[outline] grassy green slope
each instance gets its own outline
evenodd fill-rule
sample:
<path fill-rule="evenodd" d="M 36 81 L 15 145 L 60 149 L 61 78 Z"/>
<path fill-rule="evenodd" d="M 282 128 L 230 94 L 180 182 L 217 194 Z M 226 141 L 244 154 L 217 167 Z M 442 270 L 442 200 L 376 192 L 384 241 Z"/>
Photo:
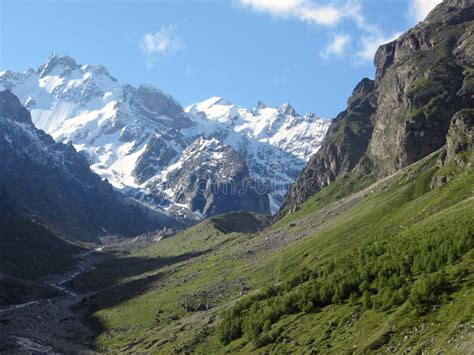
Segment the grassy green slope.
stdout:
<path fill-rule="evenodd" d="M 472 243 L 474 200 L 474 171 L 460 170 L 445 186 L 430 189 L 432 178 L 439 173 L 435 154 L 364 190 L 334 202 L 328 189 L 323 190 L 304 205 L 297 213 L 258 233 L 225 233 L 209 220 L 173 237 L 162 241 L 143 251 L 113 256 L 84 278 L 84 284 L 97 288 L 102 282 L 109 287 L 89 301 L 90 319 L 97 328 L 96 348 L 103 350 L 140 350 L 161 353 L 177 351 L 193 351 L 197 353 L 265 353 L 354 352 L 420 350 L 444 350 L 461 353 L 473 345 L 471 327 L 473 319 L 472 275 L 474 270 Z M 357 281 L 346 290 L 332 290 L 340 296 L 309 306 L 306 297 L 312 283 L 317 283 L 317 290 L 346 282 L 348 274 L 354 274 Z M 226 321 L 221 316 L 229 309 L 238 310 L 236 322 L 244 322 L 240 333 L 223 342 L 220 338 Z M 371 284 L 364 286 L 368 294 L 363 296 L 356 276 L 364 272 L 370 275 Z M 268 323 L 258 324 L 266 310 L 279 308 Z M 398 280 L 391 277 L 404 260 L 409 266 Z M 425 295 L 432 285 L 437 282 L 441 274 L 441 292 Z M 278 306 L 291 295 L 296 295 L 289 304 L 298 304 L 305 300 L 300 306 L 287 308 Z M 350 263 L 359 255 L 364 255 L 365 263 Z M 124 268 L 117 272 L 117 265 L 137 265 Z M 437 254 L 434 264 L 425 258 Z M 339 275 L 332 270 L 338 268 L 343 272 Z"/>

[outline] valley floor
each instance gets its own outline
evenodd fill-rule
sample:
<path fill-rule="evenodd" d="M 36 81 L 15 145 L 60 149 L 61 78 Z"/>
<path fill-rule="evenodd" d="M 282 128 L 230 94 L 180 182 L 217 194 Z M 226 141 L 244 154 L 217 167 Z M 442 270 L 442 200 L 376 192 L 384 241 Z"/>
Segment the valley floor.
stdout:
<path fill-rule="evenodd" d="M 343 257 L 369 243 L 400 243 L 409 251 L 419 241 L 443 240 L 443 232 L 448 240 L 463 228 L 472 231 L 473 187 L 474 174 L 472 170 L 465 171 L 442 187 L 431 189 L 431 180 L 440 172 L 435 163 L 438 155 L 434 154 L 422 161 L 358 192 L 337 198 L 323 191 L 299 210 L 264 230 L 241 234 L 238 227 L 245 224 L 248 214 L 238 213 L 210 219 L 185 231 L 143 249 L 110 251 L 107 258 L 92 272 L 81 276 L 78 280 L 85 289 L 94 290 L 106 286 L 111 288 L 97 292 L 96 296 L 82 304 L 90 323 L 97 335 L 92 346 L 99 351 L 166 353 L 317 353 L 423 352 L 468 354 L 474 346 L 473 258 L 472 249 L 440 269 L 450 286 L 442 301 L 435 301 L 427 313 L 418 313 L 405 301 L 388 306 L 376 306 L 377 294 L 370 295 L 375 308 L 367 310 L 360 299 L 338 302 L 311 312 L 294 311 L 280 316 L 254 340 L 245 335 L 225 344 L 219 340 L 223 313 L 237 304 L 265 294 L 270 286 L 277 287 L 285 283 L 288 275 L 297 275 L 307 268 L 317 270 L 334 257 Z M 421 276 L 415 276 L 413 289 L 420 285 Z M 472 243 L 472 232 L 466 239 Z"/>
<path fill-rule="evenodd" d="M 385 307 L 367 308 L 358 296 L 305 312 L 295 310 L 280 315 L 253 339 L 244 334 L 224 344 L 220 339 L 224 313 L 242 302 L 253 302 L 263 295 L 271 295 L 269 301 L 279 296 L 268 291 L 288 284 L 288 275 L 298 275 L 308 270 L 319 270 L 336 257 L 340 260 L 362 247 L 378 243 L 389 246 L 397 242 L 409 251 L 417 242 L 448 239 L 465 230 L 474 231 L 472 216 L 474 208 L 473 169 L 462 172 L 442 187 L 431 188 L 431 180 L 440 172 L 435 163 L 437 156 L 433 154 L 422 161 L 355 193 L 339 196 L 323 191 L 303 206 L 300 210 L 265 228 L 269 220 L 243 211 L 212 218 L 173 236 L 148 245 L 120 244 L 104 248 L 97 257 L 89 253 L 76 276 L 67 285 L 67 289 L 76 293 L 39 301 L 21 308 L 0 311 L 0 342 L 6 352 L 10 348 L 42 352 L 87 351 L 120 353 L 139 352 L 162 354 L 183 353 L 212 354 L 237 353 L 283 354 L 332 353 L 447 353 L 469 354 L 474 347 L 474 255 L 471 249 L 439 268 L 450 285 L 443 296 L 424 313 L 416 313 L 405 300 Z M 377 302 L 376 285 L 373 285 L 372 304 Z M 415 289 L 421 276 L 415 275 L 412 281 Z M 70 278 L 72 271 L 61 278 Z M 293 287 L 297 292 L 303 285 Z M 93 262 L 94 269 L 86 270 Z M 472 243 L 472 234 L 466 239 Z"/>
<path fill-rule="evenodd" d="M 40 298 L 23 303 L 0 308 L 0 352 L 10 353 L 55 353 L 92 351 L 90 345 L 94 335 L 87 325 L 83 321 L 84 314 L 77 311 L 77 305 L 88 295 L 74 292 L 67 284 L 83 273 L 91 271 L 94 265 L 101 257 L 93 252 L 82 252 L 77 255 L 77 264 L 70 270 L 64 273 L 47 278 L 37 284 L 42 287 L 49 288 L 58 293 L 48 298 Z"/>

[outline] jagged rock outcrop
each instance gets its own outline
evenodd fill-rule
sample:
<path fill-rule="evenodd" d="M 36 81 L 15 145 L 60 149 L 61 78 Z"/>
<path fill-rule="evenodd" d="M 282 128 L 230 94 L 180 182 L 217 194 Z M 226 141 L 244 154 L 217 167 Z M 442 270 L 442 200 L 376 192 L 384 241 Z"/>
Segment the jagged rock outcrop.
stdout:
<path fill-rule="evenodd" d="M 1 91 L 0 96 L 0 164 L 0 213 L 32 216 L 57 232 L 69 237 L 87 241 L 96 240 L 100 235 L 113 234 L 129 236 L 152 230 L 171 223 L 168 217 L 140 206 L 114 191 L 111 185 L 92 172 L 86 159 L 75 150 L 73 146 L 55 142 L 52 137 L 34 127 L 29 113 L 21 104 L 17 97 L 8 91 Z"/>
<path fill-rule="evenodd" d="M 446 148 L 446 157 L 448 161 L 454 161 L 458 164 L 462 165 L 466 161 L 468 162 L 474 160 L 474 159 L 463 159 L 469 157 L 459 157 L 459 153 L 465 152 L 472 155 L 474 152 L 474 108 L 472 109 L 467 109 L 457 112 L 452 121 L 448 134 Z"/>
<path fill-rule="evenodd" d="M 474 45 L 474 5 L 468 1 L 451 0 L 443 3 L 433 10 L 426 20 L 394 41 L 379 48 L 375 57 L 376 73 L 377 108 L 374 119 L 374 131 L 367 154 L 370 159 L 377 163 L 380 174 L 389 174 L 420 159 L 443 146 L 446 142 L 446 137 L 453 115 L 463 108 L 472 107 L 472 68 L 474 64 L 472 49 Z"/>
<path fill-rule="evenodd" d="M 373 129 L 371 118 L 375 110 L 374 81 L 365 78 L 357 85 L 348 101 L 348 108 L 339 114 L 331 125 L 319 151 L 312 157 L 288 193 L 280 211 L 280 215 L 289 211 L 293 211 L 302 203 L 322 188 L 335 180 L 337 176 L 343 173 L 352 171 L 364 155 L 367 149 Z"/>
<path fill-rule="evenodd" d="M 447 137 L 447 142 L 440 154 L 438 164 L 441 168 L 447 165 L 454 162 L 457 166 L 466 167 L 467 164 L 470 167 L 474 161 L 474 109 L 465 109 L 456 113 L 452 120 Z"/>
<path fill-rule="evenodd" d="M 474 109 L 465 109 L 456 113 L 451 122 L 447 137 L 447 142 L 441 151 L 437 162 L 440 169 L 439 173 L 434 176 L 431 183 L 431 188 L 443 186 L 446 183 L 454 176 L 459 168 L 464 169 L 472 168 L 474 161 Z"/>
<path fill-rule="evenodd" d="M 172 195 L 174 201 L 180 204 L 189 205 L 193 211 L 197 211 L 204 217 L 235 211 L 244 210 L 266 214 L 270 214 L 269 199 L 265 191 L 259 191 L 250 176 L 246 163 L 232 147 L 223 144 L 215 138 L 209 139 L 199 138 L 184 151 L 180 159 L 163 173 L 163 177 L 158 179 L 158 186 L 152 181 L 148 187 L 157 193 L 165 189 L 168 195 Z M 161 181 L 166 181 L 166 186 L 160 186 Z"/>
<path fill-rule="evenodd" d="M 331 126 L 319 152 L 313 157 L 288 194 L 280 212 L 280 216 L 293 210 L 315 193 L 344 173 L 356 171 L 364 173 L 370 172 L 377 178 L 384 177 L 416 161 L 445 146 L 452 121 L 457 123 L 450 129 L 454 132 L 459 125 L 464 125 L 467 121 L 459 121 L 460 111 L 474 108 L 474 4 L 468 0 L 447 0 L 440 4 L 428 15 L 427 19 L 395 40 L 380 47 L 375 55 L 376 77 L 370 92 L 363 100 L 367 105 L 365 109 L 355 113 L 363 124 L 364 133 L 357 136 L 352 135 L 353 129 L 344 126 L 350 125 L 351 101 L 357 102 L 357 87 L 349 102 L 348 109 L 339 115 Z M 341 125 L 345 127 L 344 134 L 339 133 Z"/>
<path fill-rule="evenodd" d="M 143 183 L 152 178 L 171 164 L 173 160 L 179 156 L 179 152 L 171 143 L 174 139 L 166 134 L 160 134 L 162 135 L 155 134 L 150 140 L 143 153 L 138 159 L 133 173 L 138 183 Z"/>

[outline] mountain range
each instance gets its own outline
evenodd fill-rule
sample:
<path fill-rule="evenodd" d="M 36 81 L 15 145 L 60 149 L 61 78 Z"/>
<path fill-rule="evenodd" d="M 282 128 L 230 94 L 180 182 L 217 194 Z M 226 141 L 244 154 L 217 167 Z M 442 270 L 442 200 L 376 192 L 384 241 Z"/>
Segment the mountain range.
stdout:
<path fill-rule="evenodd" d="M 277 213 L 287 191 L 312 154 L 316 152 L 330 122 L 312 114 L 300 115 L 288 104 L 272 108 L 260 102 L 252 109 L 245 109 L 218 97 L 184 108 L 172 97 L 153 87 L 142 85 L 137 88 L 119 82 L 109 74 L 105 67 L 98 65 L 79 65 L 72 57 L 53 54 L 43 65 L 23 72 L 4 71 L 0 75 L 0 88 L 14 93 L 31 113 L 34 125 L 49 134 L 58 142 L 72 144 L 89 162 L 93 171 L 109 181 L 115 189 L 174 218 L 193 222 L 212 215 L 243 209 L 263 213 Z M 241 194 L 236 191 L 244 186 L 246 192 Z M 228 172 L 222 167 L 233 167 Z"/>

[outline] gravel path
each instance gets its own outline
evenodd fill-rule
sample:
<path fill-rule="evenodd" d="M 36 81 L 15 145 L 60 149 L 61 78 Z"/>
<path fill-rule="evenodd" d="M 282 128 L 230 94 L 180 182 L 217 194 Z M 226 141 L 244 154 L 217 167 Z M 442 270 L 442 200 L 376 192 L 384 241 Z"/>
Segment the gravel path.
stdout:
<path fill-rule="evenodd" d="M 68 282 L 80 275 L 93 269 L 93 265 L 99 258 L 92 250 L 78 255 L 78 262 L 74 269 L 66 273 L 54 276 L 44 281 L 44 284 L 59 291 L 64 295 L 60 297 L 40 299 L 0 309 L 0 353 L 13 354 L 34 354 L 77 353 L 92 353 L 90 345 L 94 335 L 82 321 L 83 315 L 72 309 L 74 305 L 82 301 L 84 295 L 75 292 L 67 287 Z"/>

